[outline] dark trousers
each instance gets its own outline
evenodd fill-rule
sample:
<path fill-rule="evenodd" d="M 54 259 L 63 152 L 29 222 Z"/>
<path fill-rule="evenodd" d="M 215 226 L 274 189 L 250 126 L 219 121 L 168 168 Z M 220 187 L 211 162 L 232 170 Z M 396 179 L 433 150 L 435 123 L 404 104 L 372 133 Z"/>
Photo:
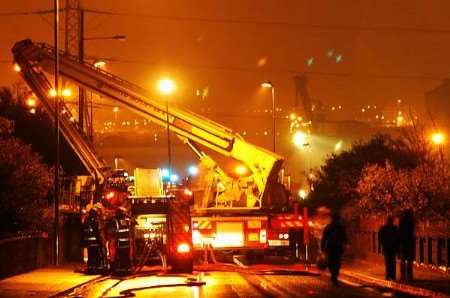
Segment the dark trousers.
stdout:
<path fill-rule="evenodd" d="M 331 280 L 335 285 L 336 283 L 337 285 L 339 272 L 341 265 L 342 252 L 328 252 L 327 254 L 327 258 L 328 266 L 331 276 Z"/>
<path fill-rule="evenodd" d="M 400 262 L 400 271 L 401 279 L 402 281 L 411 280 L 413 279 L 413 260 L 408 258 L 409 259 L 401 259 Z"/>
<path fill-rule="evenodd" d="M 384 255 L 385 263 L 385 278 L 388 280 L 395 280 L 396 276 L 396 267 L 395 254 L 387 253 Z"/>

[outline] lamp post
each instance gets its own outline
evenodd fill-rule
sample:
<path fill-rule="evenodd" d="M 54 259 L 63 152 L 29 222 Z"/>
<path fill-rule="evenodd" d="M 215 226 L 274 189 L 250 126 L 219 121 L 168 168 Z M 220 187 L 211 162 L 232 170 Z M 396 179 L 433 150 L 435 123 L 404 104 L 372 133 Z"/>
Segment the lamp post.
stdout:
<path fill-rule="evenodd" d="M 165 96 L 166 102 L 165 100 L 166 106 L 166 119 L 167 135 L 167 139 L 168 161 L 168 165 L 169 173 L 172 174 L 172 160 L 171 151 L 170 132 L 169 111 L 169 96 L 175 89 L 175 85 L 173 81 L 168 78 L 164 78 L 159 81 L 158 86 L 159 91 Z"/>
<path fill-rule="evenodd" d="M 272 105 L 272 125 L 273 125 L 272 129 L 273 133 L 272 146 L 273 152 L 276 152 L 276 123 L 275 104 L 275 90 L 274 85 L 269 81 L 265 81 L 267 82 L 264 82 L 260 85 L 264 88 L 269 88 L 271 89 Z"/>
<path fill-rule="evenodd" d="M 55 131 L 56 137 L 55 144 L 56 156 L 54 176 L 55 181 L 54 182 L 54 230 L 53 245 L 54 257 L 53 261 L 54 265 L 59 265 L 59 174 L 60 154 L 59 113 L 59 109 L 60 109 L 58 92 L 59 88 L 59 19 L 59 0 L 54 0 L 54 60 L 54 88 L 56 92 L 54 101 L 55 107 Z"/>

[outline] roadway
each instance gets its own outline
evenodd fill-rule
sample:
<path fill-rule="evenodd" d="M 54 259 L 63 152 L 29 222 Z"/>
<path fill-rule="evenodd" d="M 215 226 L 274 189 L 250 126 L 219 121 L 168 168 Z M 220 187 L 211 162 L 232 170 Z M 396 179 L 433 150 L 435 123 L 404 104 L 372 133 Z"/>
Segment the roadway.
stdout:
<path fill-rule="evenodd" d="M 277 272 L 267 273 L 236 269 L 232 270 L 198 272 L 192 276 L 182 275 L 157 274 L 148 272 L 126 278 L 108 277 L 101 278 L 77 288 L 67 296 L 72 297 L 180 297 L 278 297 L 383 297 L 411 297 L 406 295 L 390 291 L 386 289 L 375 288 L 343 280 L 338 287 L 331 285 L 327 276 L 323 274 L 319 275 L 314 275 L 292 272 Z"/>

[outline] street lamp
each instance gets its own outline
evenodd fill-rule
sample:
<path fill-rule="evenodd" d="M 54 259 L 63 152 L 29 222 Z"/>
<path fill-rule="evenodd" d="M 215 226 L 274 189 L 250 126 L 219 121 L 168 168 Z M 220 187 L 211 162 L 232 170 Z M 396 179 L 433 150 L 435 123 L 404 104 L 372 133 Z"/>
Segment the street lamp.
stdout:
<path fill-rule="evenodd" d="M 274 85 L 269 81 L 265 81 L 267 82 L 264 82 L 260 85 L 264 88 L 271 89 L 272 103 L 272 119 L 273 129 L 272 127 L 273 133 L 273 140 L 272 138 L 273 146 L 273 152 L 276 152 L 276 130 L 275 103 L 275 90 Z"/>
<path fill-rule="evenodd" d="M 439 132 L 436 132 L 431 135 L 431 141 L 436 145 L 442 145 L 445 141 L 445 135 L 443 133 Z"/>
<path fill-rule="evenodd" d="M 115 123 L 117 122 L 117 114 L 119 110 L 119 106 L 118 108 L 117 106 L 113 108 Z"/>
<path fill-rule="evenodd" d="M 171 79 L 167 78 L 164 78 L 159 81 L 158 86 L 159 91 L 166 97 L 166 117 L 167 135 L 167 139 L 168 161 L 168 167 L 171 174 L 172 172 L 172 159 L 171 152 L 170 133 L 169 112 L 169 95 L 176 89 L 175 84 Z"/>
<path fill-rule="evenodd" d="M 307 140 L 307 135 L 304 133 L 300 131 L 298 131 L 294 133 L 293 137 L 293 141 L 294 145 L 300 148 L 309 146 L 309 144 Z"/>

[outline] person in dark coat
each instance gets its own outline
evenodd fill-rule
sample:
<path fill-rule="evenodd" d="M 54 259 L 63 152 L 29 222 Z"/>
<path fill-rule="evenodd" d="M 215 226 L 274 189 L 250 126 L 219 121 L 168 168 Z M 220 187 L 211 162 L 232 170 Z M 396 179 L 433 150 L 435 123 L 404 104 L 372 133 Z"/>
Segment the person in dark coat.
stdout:
<path fill-rule="evenodd" d="M 347 237 L 344 226 L 341 222 L 339 214 L 336 213 L 332 215 L 332 219 L 331 223 L 326 226 L 323 233 L 321 243 L 321 250 L 326 254 L 327 258 L 328 267 L 331 274 L 331 280 L 334 285 L 338 285 L 338 278 L 339 272 L 341 265 L 341 260 L 344 249 L 344 247 L 347 242 Z"/>
<path fill-rule="evenodd" d="M 415 221 L 411 210 L 409 209 L 402 212 L 399 223 L 399 252 L 400 264 L 401 280 L 404 281 L 413 279 L 413 262 L 415 258 Z"/>
<path fill-rule="evenodd" d="M 396 262 L 395 260 L 398 248 L 398 231 L 397 227 L 393 223 L 393 219 L 390 215 L 387 219 L 386 224 L 381 227 L 378 234 L 378 241 L 381 246 L 385 261 L 385 276 L 386 280 L 395 280 L 396 276 Z"/>

